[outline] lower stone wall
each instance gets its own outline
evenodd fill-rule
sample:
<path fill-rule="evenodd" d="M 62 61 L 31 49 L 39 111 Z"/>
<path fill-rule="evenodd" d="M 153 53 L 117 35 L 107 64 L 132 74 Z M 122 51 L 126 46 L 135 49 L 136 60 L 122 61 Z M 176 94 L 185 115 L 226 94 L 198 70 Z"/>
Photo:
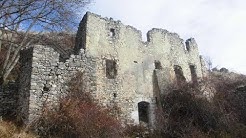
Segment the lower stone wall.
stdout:
<path fill-rule="evenodd" d="M 71 57 L 64 62 L 59 62 L 59 54 L 53 48 L 46 46 L 36 45 L 31 48 L 24 51 L 22 56 L 21 54 L 22 63 L 20 83 L 21 84 L 19 89 L 20 93 L 19 109 L 19 113 L 23 120 L 25 124 L 27 124 L 38 118 L 42 112 L 43 108 L 55 107 L 61 98 L 66 95 L 68 87 L 69 82 L 71 78 L 79 72 L 83 73 L 83 83 L 86 87 L 80 86 L 85 89 L 84 91 L 90 92 L 94 97 L 96 94 L 96 89 L 97 91 L 96 82 L 97 77 L 95 71 L 97 67 L 95 63 L 98 59 L 95 59 L 89 56 L 86 56 L 83 50 L 80 51 L 78 55 L 71 55 Z"/>
<path fill-rule="evenodd" d="M 16 111 L 18 104 L 17 106 L 18 96 L 18 89 L 16 83 L 9 83 L 8 85 L 4 86 L 0 86 L 0 116 L 7 119 L 14 119 L 16 116 Z"/>
<path fill-rule="evenodd" d="M 136 65 L 133 70 L 126 69 L 126 71 L 122 71 L 121 65 L 125 64 L 117 64 L 118 68 L 118 73 L 116 79 L 109 79 L 106 75 L 106 59 L 118 60 L 116 58 L 104 57 L 94 57 L 87 53 L 82 48 L 78 55 L 71 55 L 71 57 L 64 62 L 59 62 L 59 54 L 53 49 L 46 46 L 36 45 L 32 49 L 24 51 L 28 53 L 24 54 L 20 83 L 20 93 L 22 100 L 19 101 L 20 105 L 19 109 L 25 124 L 27 124 L 38 118 L 42 112 L 43 107 L 55 107 L 61 97 L 67 94 L 68 83 L 73 76 L 78 72 L 83 73 L 82 79 L 83 81 L 83 86 L 81 86 L 85 92 L 90 92 L 94 99 L 100 104 L 105 107 L 116 107 L 120 109 L 120 114 L 116 117 L 124 122 L 131 124 L 139 124 L 138 103 L 143 102 L 149 103 L 148 111 L 150 124 L 153 126 L 154 121 L 154 113 L 156 105 L 155 98 L 153 95 L 152 84 L 152 78 L 145 81 L 138 80 L 138 76 L 142 75 L 140 67 Z M 147 82 L 151 88 L 141 87 L 146 85 Z M 149 76 L 151 77 L 154 71 L 150 71 Z"/>

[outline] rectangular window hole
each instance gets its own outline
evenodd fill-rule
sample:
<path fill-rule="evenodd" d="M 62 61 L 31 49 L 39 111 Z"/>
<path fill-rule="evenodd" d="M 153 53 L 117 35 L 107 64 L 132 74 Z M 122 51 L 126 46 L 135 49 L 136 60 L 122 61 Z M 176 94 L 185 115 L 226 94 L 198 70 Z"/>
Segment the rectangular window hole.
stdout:
<path fill-rule="evenodd" d="M 113 60 L 106 60 L 106 77 L 109 79 L 115 79 L 116 75 L 117 75 L 116 62 Z"/>
<path fill-rule="evenodd" d="M 190 65 L 190 69 L 192 82 L 196 84 L 197 82 L 197 78 L 196 67 L 194 65 Z"/>
<path fill-rule="evenodd" d="M 176 65 L 174 65 L 174 70 L 176 77 L 178 85 L 179 84 L 181 84 L 185 82 L 186 80 L 183 74 L 182 68 L 180 66 Z"/>
<path fill-rule="evenodd" d="M 155 69 L 161 69 L 162 67 L 160 61 L 156 60 L 155 59 L 154 65 L 155 63 Z"/>
<path fill-rule="evenodd" d="M 110 37 L 115 37 L 115 29 L 111 28 L 110 31 Z"/>

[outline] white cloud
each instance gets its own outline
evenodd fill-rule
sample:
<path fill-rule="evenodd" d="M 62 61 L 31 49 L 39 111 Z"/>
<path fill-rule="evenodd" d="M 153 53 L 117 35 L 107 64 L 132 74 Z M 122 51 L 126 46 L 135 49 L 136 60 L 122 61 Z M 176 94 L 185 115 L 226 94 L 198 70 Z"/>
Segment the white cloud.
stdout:
<path fill-rule="evenodd" d="M 145 0 L 98 0 L 91 7 L 91 11 L 106 17 L 112 17 L 117 20 L 121 20 L 124 24 L 128 24 L 133 26 L 142 31 L 144 36 L 146 32 L 152 28 L 163 28 L 179 34 L 182 38 L 186 39 L 190 37 L 194 37 L 199 45 L 201 53 L 212 58 L 214 64 L 238 71 L 246 74 L 246 54 L 244 54 L 246 50 L 246 46 L 244 46 L 244 36 L 246 36 L 246 7 L 245 9 L 246 1 L 244 0 L 151 0 L 153 1 Z"/>

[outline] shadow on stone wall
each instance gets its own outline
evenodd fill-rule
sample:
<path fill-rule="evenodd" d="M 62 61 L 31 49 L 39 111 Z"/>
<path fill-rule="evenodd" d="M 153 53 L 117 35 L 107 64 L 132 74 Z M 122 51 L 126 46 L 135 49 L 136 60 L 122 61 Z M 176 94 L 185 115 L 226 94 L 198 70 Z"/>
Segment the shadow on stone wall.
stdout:
<path fill-rule="evenodd" d="M 5 120 L 11 120 L 16 119 L 16 113 L 18 97 L 18 88 L 16 83 L 12 82 L 8 84 L 3 86 L 0 86 L 0 116 Z"/>

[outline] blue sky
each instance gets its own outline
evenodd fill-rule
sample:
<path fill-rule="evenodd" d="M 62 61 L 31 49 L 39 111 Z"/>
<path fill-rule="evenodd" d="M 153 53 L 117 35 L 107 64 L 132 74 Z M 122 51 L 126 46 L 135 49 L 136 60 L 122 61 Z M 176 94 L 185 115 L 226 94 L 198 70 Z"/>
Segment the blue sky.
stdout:
<path fill-rule="evenodd" d="M 246 0 L 150 0 L 97 0 L 99 1 L 94 0 L 94 3 L 89 6 L 88 10 L 104 17 L 112 17 L 116 20 L 120 20 L 125 24 L 133 26 L 142 31 L 145 40 L 145 33 L 152 28 L 163 28 L 169 30 L 169 31 L 178 33 L 183 39 L 187 39 L 191 37 L 195 38 L 199 46 L 200 53 L 206 57 L 211 57 L 214 67 L 225 67 L 233 71 L 246 74 L 246 43 L 245 45 L 246 37 Z"/>

